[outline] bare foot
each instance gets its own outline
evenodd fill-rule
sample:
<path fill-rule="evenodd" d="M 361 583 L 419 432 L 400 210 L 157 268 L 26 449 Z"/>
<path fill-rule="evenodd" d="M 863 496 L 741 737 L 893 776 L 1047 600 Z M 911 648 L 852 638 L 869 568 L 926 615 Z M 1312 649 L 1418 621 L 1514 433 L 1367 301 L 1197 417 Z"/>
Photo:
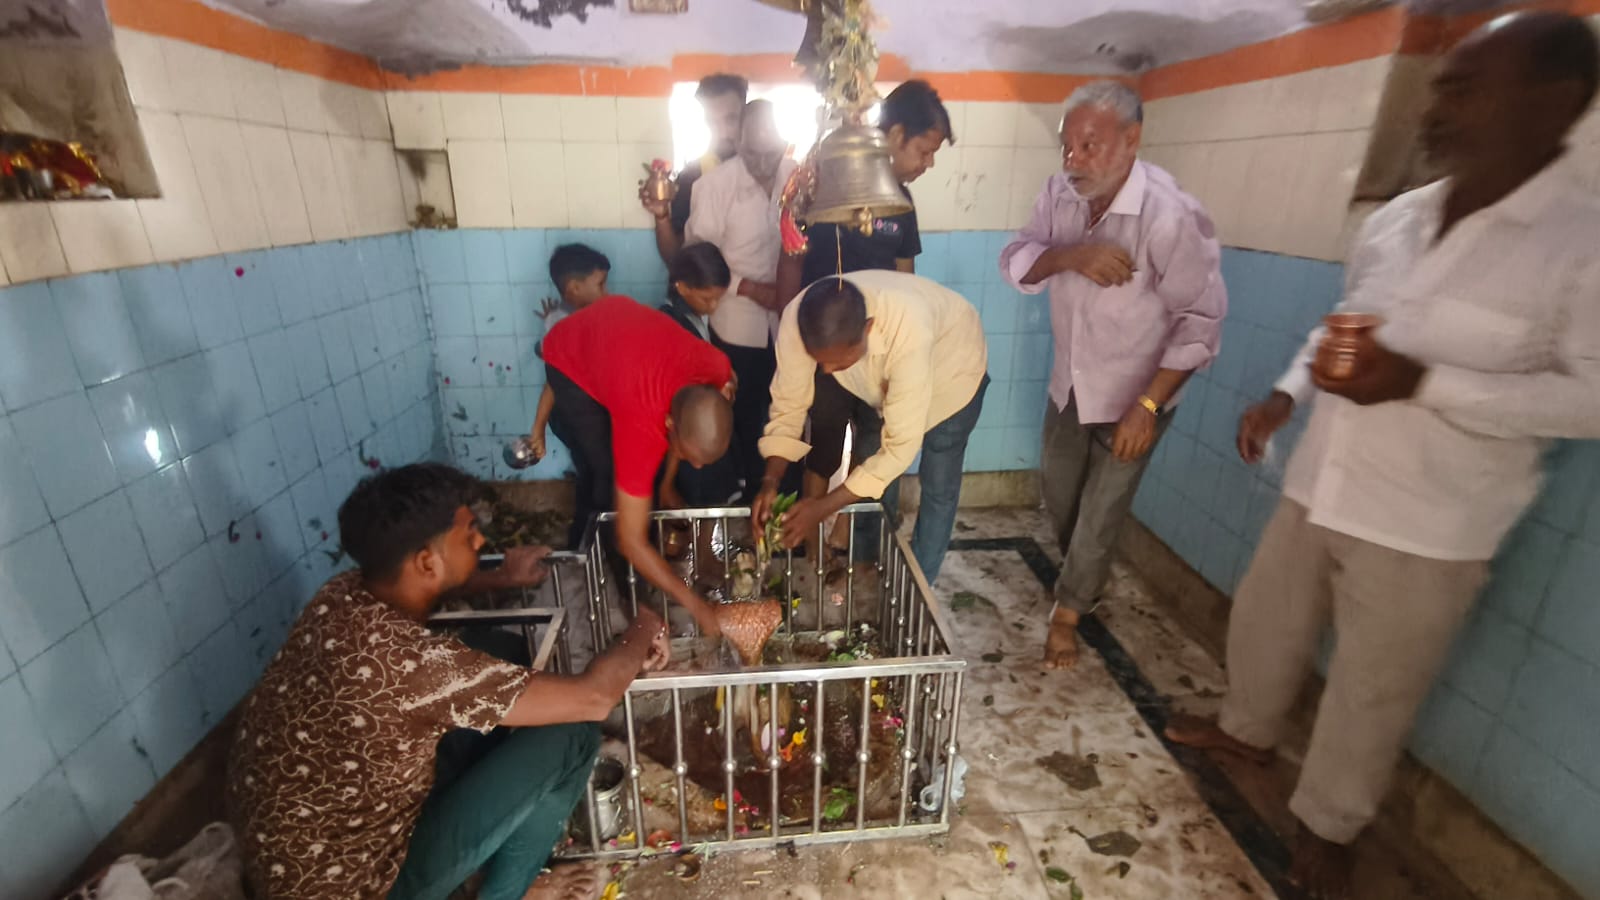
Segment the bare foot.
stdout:
<path fill-rule="evenodd" d="M 1051 626 L 1047 637 L 1042 666 L 1046 671 L 1071 669 L 1076 664 L 1079 652 L 1076 631 L 1080 615 L 1072 609 L 1058 608 L 1052 613 Z"/>
<path fill-rule="evenodd" d="M 599 872 L 594 866 L 579 863 L 559 865 L 540 875 L 524 895 L 523 900 L 593 900 L 600 896 L 602 884 Z"/>
<path fill-rule="evenodd" d="M 1349 846 L 1330 842 L 1318 836 L 1301 823 L 1297 836 L 1288 880 L 1304 890 L 1312 900 L 1344 900 L 1349 896 L 1352 864 Z"/>
<path fill-rule="evenodd" d="M 1202 749 L 1217 749 L 1232 753 L 1259 764 L 1267 764 L 1275 758 L 1275 752 L 1269 748 L 1259 748 L 1236 739 L 1224 732 L 1214 720 L 1181 713 L 1174 713 L 1169 717 L 1164 732 L 1167 738 L 1177 743 Z"/>

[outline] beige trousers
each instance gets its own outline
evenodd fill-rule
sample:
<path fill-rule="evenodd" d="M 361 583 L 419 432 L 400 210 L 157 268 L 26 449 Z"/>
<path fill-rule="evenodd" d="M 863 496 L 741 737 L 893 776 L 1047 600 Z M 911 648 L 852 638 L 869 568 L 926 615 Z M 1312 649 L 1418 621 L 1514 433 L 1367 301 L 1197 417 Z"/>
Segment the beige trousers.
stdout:
<path fill-rule="evenodd" d="M 1313 664 L 1323 631 L 1332 622 L 1336 642 L 1308 750 L 1289 809 L 1314 833 L 1331 842 L 1350 843 L 1375 816 L 1412 727 L 1413 721 L 1488 573 L 1487 561 L 1443 561 L 1410 555 L 1310 524 L 1306 508 L 1286 498 L 1280 503 L 1237 590 L 1230 618 L 1227 652 L 1229 688 L 1218 724 L 1235 739 L 1260 747 L 1273 747 L 1282 739 L 1292 707 Z"/>

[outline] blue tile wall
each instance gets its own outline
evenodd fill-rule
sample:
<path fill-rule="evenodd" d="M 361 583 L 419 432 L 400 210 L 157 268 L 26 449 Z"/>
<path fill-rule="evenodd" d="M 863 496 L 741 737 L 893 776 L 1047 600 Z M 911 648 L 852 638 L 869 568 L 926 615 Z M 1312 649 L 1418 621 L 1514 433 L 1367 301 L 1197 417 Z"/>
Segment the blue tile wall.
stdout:
<path fill-rule="evenodd" d="M 375 458 L 385 465 L 442 454 L 484 478 L 563 478 L 571 459 L 552 435 L 548 459 L 521 473 L 503 467 L 499 448 L 530 425 L 545 378 L 534 348 L 545 332 L 538 304 L 555 293 L 546 273 L 549 249 L 572 240 L 591 244 L 612 258 L 611 289 L 654 305 L 666 281 L 649 231 L 433 231 L 243 254 L 21 285 L 0 291 L 0 717 L 13 726 L 0 731 L 0 841 L 17 852 L 0 867 L 0 896 L 29 896 L 46 890 L 243 695 L 314 588 L 335 570 L 336 506 Z M 1495 562 L 1493 577 L 1418 725 L 1412 748 L 1584 892 L 1600 895 L 1600 873 L 1589 850 L 1600 837 L 1600 772 L 1592 753 L 1600 711 L 1600 617 L 1591 589 L 1600 576 L 1600 444 L 1566 443 L 1552 453 L 1550 485 Z M 1232 431 L 1242 408 L 1265 393 L 1317 319 L 1338 299 L 1339 265 L 1227 249 L 1223 262 L 1233 304 L 1219 359 L 1195 378 L 1136 500 L 1134 513 L 1217 587 L 1233 591 L 1278 500 L 1284 463 L 1306 421 L 1302 410 L 1260 467 L 1245 467 L 1235 456 Z M 1005 232 L 928 233 L 918 270 L 965 295 L 979 310 L 990 349 L 991 388 L 966 458 L 969 472 L 1035 469 L 1052 351 L 1043 299 L 1021 295 L 999 280 L 995 263 Z"/>
<path fill-rule="evenodd" d="M 1600 726 L 1600 604 L 1594 603 L 1594 585 L 1600 582 L 1600 443 L 1568 442 L 1552 451 L 1547 488 L 1494 560 L 1492 579 L 1461 636 L 1439 684 L 1419 717 L 1411 746 L 1414 754 L 1472 797 L 1512 835 L 1533 849 L 1586 896 L 1600 896 L 1600 868 L 1591 849 L 1600 841 Z M 1238 418 L 1244 407 L 1266 395 L 1312 327 L 1338 299 L 1342 268 L 1334 264 L 1226 248 L 1222 268 L 1230 293 L 1230 312 L 1219 359 L 1193 379 L 1168 435 L 1159 447 L 1135 503 L 1135 514 L 1212 584 L 1232 593 L 1279 498 L 1283 466 L 1305 424 L 1304 409 L 1276 442 L 1268 459 L 1255 468 L 1241 464 L 1233 444 Z"/>
<path fill-rule="evenodd" d="M 0 897 L 43 896 L 238 701 L 281 641 L 298 608 L 335 569 L 336 506 L 364 471 L 362 458 L 397 464 L 443 453 L 432 348 L 413 242 L 408 233 L 352 241 L 278 249 L 32 283 L 0 290 L 0 718 L 0 839 L 8 849 L 0 869 Z"/>
<path fill-rule="evenodd" d="M 443 413 L 453 461 L 483 478 L 504 479 L 557 479 L 570 469 L 570 457 L 553 435 L 547 435 L 551 453 L 541 464 L 523 471 L 510 470 L 501 460 L 502 443 L 527 431 L 533 420 L 544 381 L 543 365 L 534 351 L 546 328 L 539 312 L 541 300 L 556 296 L 547 271 L 548 254 L 555 246 L 576 241 L 591 245 L 610 257 L 610 289 L 654 306 L 664 299 L 665 273 L 649 230 L 467 230 L 417 232 L 414 237 L 434 336 Z M 918 260 L 919 271 L 963 294 L 980 310 L 989 342 L 991 383 L 982 418 L 967 451 L 967 471 L 1018 470 L 1036 468 L 1051 350 L 1044 298 L 1023 296 L 1002 282 L 997 271 L 998 251 L 1010 235 L 999 231 L 924 234 L 924 253 Z"/>

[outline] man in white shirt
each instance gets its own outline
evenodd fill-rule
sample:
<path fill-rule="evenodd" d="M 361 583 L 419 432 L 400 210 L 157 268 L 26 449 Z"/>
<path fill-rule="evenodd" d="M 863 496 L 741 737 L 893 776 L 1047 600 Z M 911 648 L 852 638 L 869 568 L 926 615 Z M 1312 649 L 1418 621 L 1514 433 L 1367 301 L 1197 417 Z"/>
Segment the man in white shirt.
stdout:
<path fill-rule="evenodd" d="M 1352 249 L 1342 310 L 1380 315 L 1385 322 L 1359 356 L 1354 377 L 1334 381 L 1307 368 L 1321 336 L 1315 333 L 1273 394 L 1242 417 L 1238 446 L 1245 461 L 1256 462 L 1295 406 L 1316 399 L 1307 431 L 1288 464 L 1282 501 L 1236 594 L 1228 640 L 1229 691 L 1218 722 L 1174 715 L 1166 732 L 1175 741 L 1270 760 L 1330 621 L 1338 639 L 1291 809 L 1301 824 L 1291 876 L 1315 897 L 1343 897 L 1348 890 L 1349 844 L 1375 816 L 1413 721 L 1487 573 L 1488 559 L 1540 489 L 1542 456 L 1553 438 L 1600 438 L 1600 257 L 1593 252 L 1600 226 L 1600 199 L 1582 185 L 1565 153 L 1565 136 L 1594 98 L 1600 75 L 1600 45 L 1583 20 L 1552 12 L 1499 18 L 1467 38 L 1443 61 L 1423 130 L 1424 145 L 1444 179 L 1395 199 L 1369 219 Z"/>
<path fill-rule="evenodd" d="M 787 145 L 778 130 L 772 103 L 758 99 L 745 105 L 737 156 L 702 177 L 694 190 L 686 233 L 686 244 L 711 243 L 718 247 L 732 272 L 732 283 L 711 317 L 712 342 L 729 357 L 739 384 L 734 406 L 735 430 L 730 452 L 734 452 L 748 495 L 760 481 L 764 465 L 758 446 L 770 402 L 770 385 L 776 370 L 774 344 L 782 302 L 778 299 L 775 284 L 782 243 L 778 223 L 780 193 L 797 164 L 787 157 Z"/>

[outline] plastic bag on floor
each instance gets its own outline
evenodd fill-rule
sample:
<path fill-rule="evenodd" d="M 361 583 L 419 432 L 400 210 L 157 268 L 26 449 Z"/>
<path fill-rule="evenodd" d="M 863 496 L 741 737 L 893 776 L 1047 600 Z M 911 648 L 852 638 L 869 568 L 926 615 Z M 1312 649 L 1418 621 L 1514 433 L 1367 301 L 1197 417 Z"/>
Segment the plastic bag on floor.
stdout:
<path fill-rule="evenodd" d="M 182 848 L 162 861 L 133 855 L 122 857 L 97 880 L 68 896 L 65 900 L 245 900 L 242 872 L 242 862 L 231 826 L 218 822 L 206 826 Z"/>

